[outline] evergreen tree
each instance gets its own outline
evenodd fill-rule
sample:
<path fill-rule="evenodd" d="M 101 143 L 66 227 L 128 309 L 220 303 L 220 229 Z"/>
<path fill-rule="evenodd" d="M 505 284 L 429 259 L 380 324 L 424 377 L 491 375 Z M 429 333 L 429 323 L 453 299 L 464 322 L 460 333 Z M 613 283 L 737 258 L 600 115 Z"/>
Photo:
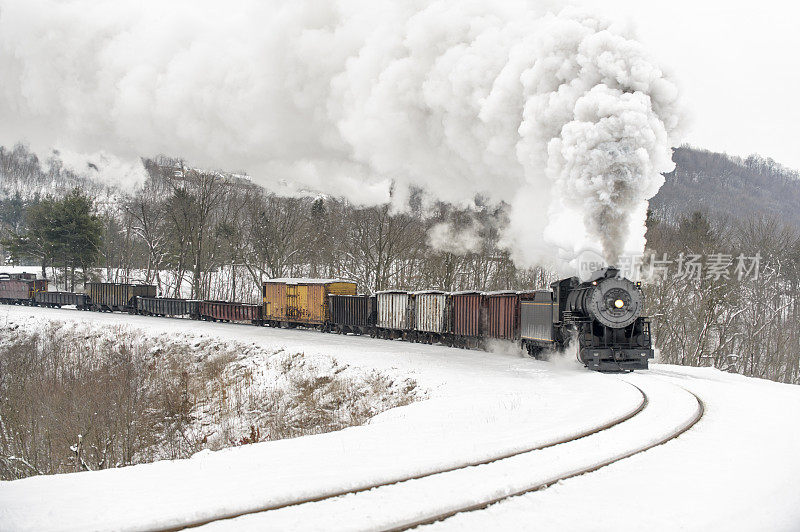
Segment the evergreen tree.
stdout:
<path fill-rule="evenodd" d="M 23 258 L 33 258 L 40 262 L 44 277 L 48 266 L 63 268 L 65 277 L 69 276 L 70 288 L 74 290 L 75 272 L 78 267 L 83 273 L 85 283 L 87 269 L 95 263 L 98 256 L 103 230 L 102 222 L 94 212 L 92 200 L 76 188 L 62 199 L 58 200 L 49 197 L 28 206 L 25 211 L 26 233 L 14 234 L 5 243 L 15 260 Z"/>

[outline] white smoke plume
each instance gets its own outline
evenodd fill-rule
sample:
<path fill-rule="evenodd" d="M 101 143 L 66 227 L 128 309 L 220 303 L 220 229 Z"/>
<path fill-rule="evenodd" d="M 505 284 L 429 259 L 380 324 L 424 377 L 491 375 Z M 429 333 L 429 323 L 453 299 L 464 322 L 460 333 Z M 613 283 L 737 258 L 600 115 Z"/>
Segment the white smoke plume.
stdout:
<path fill-rule="evenodd" d="M 482 239 L 479 233 L 480 225 L 474 222 L 472 225 L 459 229 L 446 222 L 433 225 L 428 232 L 428 245 L 439 250 L 457 255 L 463 255 L 480 251 L 483 243 Z"/>
<path fill-rule="evenodd" d="M 92 177 L 96 180 L 116 187 L 126 192 L 134 192 L 136 186 L 144 182 L 147 177 L 147 172 L 140 159 L 121 159 L 112 154 L 105 152 L 99 152 L 91 154 L 85 153 L 78 153 L 62 149 L 56 151 L 55 155 L 65 168 L 79 175 L 87 175 Z"/>
<path fill-rule="evenodd" d="M 511 205 L 502 242 L 521 265 L 570 259 L 586 246 L 597 245 L 612 263 L 620 252 L 641 250 L 647 199 L 655 194 L 672 165 L 670 147 L 677 144 L 681 121 L 676 87 L 651 60 L 641 45 L 622 29 L 586 11 L 523 0 L 304 0 L 174 1 L 130 0 L 0 0 L 0 145 L 26 140 L 34 147 L 57 146 L 81 153 L 108 152 L 120 158 L 165 153 L 204 167 L 246 169 L 257 182 L 286 191 L 311 190 L 347 198 L 362 205 L 391 201 L 401 209 L 410 188 L 423 188 L 429 201 L 442 200 L 466 209 L 476 200 Z"/>

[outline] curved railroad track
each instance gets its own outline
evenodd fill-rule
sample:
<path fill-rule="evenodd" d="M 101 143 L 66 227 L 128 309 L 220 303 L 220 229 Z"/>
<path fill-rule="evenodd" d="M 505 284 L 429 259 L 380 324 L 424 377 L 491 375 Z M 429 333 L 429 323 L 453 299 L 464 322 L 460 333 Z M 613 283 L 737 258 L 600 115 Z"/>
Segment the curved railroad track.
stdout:
<path fill-rule="evenodd" d="M 636 449 L 630 450 L 620 455 L 567 474 L 536 483 L 508 494 L 457 509 L 447 511 L 412 522 L 404 523 L 399 526 L 381 529 L 387 532 L 391 532 L 407 530 L 420 526 L 432 524 L 449 518 L 458 514 L 485 509 L 492 505 L 511 498 L 542 490 L 558 482 L 596 471 L 602 468 L 666 443 L 680 436 L 698 423 L 705 413 L 705 406 L 701 398 L 691 391 L 683 389 L 697 401 L 697 409 L 694 415 L 684 424 L 676 428 L 669 434 L 655 441 Z"/>
<path fill-rule="evenodd" d="M 636 406 L 621 416 L 603 424 L 567 437 L 552 440 L 545 443 L 499 454 L 482 460 L 466 461 L 460 464 L 432 470 L 421 474 L 401 476 L 378 483 L 369 483 L 359 487 L 328 492 L 316 496 L 303 498 L 277 504 L 270 504 L 242 511 L 227 513 L 184 523 L 178 526 L 156 529 L 165 532 L 184 530 L 205 526 L 209 524 L 238 518 L 250 515 L 276 511 L 308 504 L 326 501 L 346 496 L 367 492 L 373 489 L 396 485 L 474 467 L 487 465 L 529 453 L 554 447 L 585 438 L 609 429 L 633 418 L 646 409 L 649 401 L 647 394 L 637 385 L 630 383 L 625 383 L 636 389 L 641 397 Z"/>
<path fill-rule="evenodd" d="M 337 528 L 336 519 L 344 523 L 340 528 L 351 530 L 404 530 L 444 520 L 458 514 L 484 509 L 503 500 L 543 489 L 560 481 L 594 471 L 677 438 L 696 424 L 705 412 L 702 400 L 693 393 L 680 387 L 680 393 L 684 396 L 677 416 L 669 413 L 673 399 L 665 402 L 660 396 L 658 408 L 653 408 L 649 395 L 641 387 L 623 379 L 643 396 L 637 407 L 618 419 L 574 436 L 475 462 L 470 462 L 421 474 L 303 499 L 198 520 L 167 530 L 179 530 L 207 525 L 211 528 L 226 527 L 283 528 L 324 521 L 327 529 Z M 636 442 L 615 453 L 608 453 L 600 459 L 592 459 L 579 466 L 560 466 L 549 472 L 546 466 L 554 457 L 582 453 L 580 446 L 590 449 L 602 443 L 603 438 L 630 425 L 647 414 L 654 419 L 666 418 L 667 426 L 652 438 Z M 507 484 L 504 469 L 523 473 L 524 479 L 512 479 Z M 367 509 L 380 509 L 369 523 L 360 520 Z M 491 468 L 499 470 L 499 481 L 484 483 L 482 476 L 492 476 Z M 648 388 L 663 388 L 655 395 L 664 395 L 662 389 L 667 386 L 675 390 L 677 386 L 650 382 Z M 481 492 L 461 494 L 461 489 L 448 491 L 454 484 Z M 527 475 L 526 463 L 535 470 L 538 462 L 538 474 Z M 396 516 L 386 512 L 384 508 L 394 508 Z M 632 427 L 628 432 L 638 432 L 642 427 Z M 542 456 L 551 450 L 555 456 Z M 401 500 L 400 506 L 391 502 Z"/>
<path fill-rule="evenodd" d="M 386 531 L 404 530 L 444 520 L 458 514 L 484 509 L 503 500 L 544 489 L 560 481 L 589 473 L 663 444 L 681 435 L 694 426 L 704 415 L 703 401 L 692 392 L 671 384 L 652 381 L 645 386 L 657 397 L 658 405 L 653 401 L 649 393 L 632 383 L 642 395 L 642 402 L 635 410 L 613 422 L 574 437 L 486 460 L 419 475 L 273 506 L 268 505 L 232 515 L 222 515 L 183 525 L 172 530 L 208 525 L 208 528 L 303 529 L 379 530 Z M 616 437 L 625 436 L 635 441 L 616 451 L 603 451 Z M 655 421 L 662 424 L 651 428 L 655 434 L 641 434 Z M 570 463 L 559 463 L 576 456 L 580 458 Z"/>
<path fill-rule="evenodd" d="M 314 528 L 313 523 L 326 523 L 318 529 L 373 530 L 398 531 L 442 521 L 458 514 L 480 510 L 507 499 L 544 489 L 560 481 L 592 472 L 670 441 L 690 429 L 702 418 L 705 408 L 701 399 L 692 392 L 671 384 L 649 382 L 647 386 L 659 399 L 655 406 L 649 394 L 639 386 L 621 379 L 638 390 L 643 398 L 636 408 L 611 422 L 571 437 L 475 462 L 471 462 L 426 473 L 298 500 L 202 519 L 166 530 L 180 530 L 204 526 L 211 528 L 250 528 L 265 529 Z M 603 439 L 615 440 L 611 433 L 640 433 L 643 426 L 631 426 L 644 417 L 667 423 L 668 427 L 655 427 L 661 431 L 651 438 L 646 437 L 616 453 L 607 453 L 600 459 L 594 459 L 592 452 L 603 447 Z M 585 464 L 559 464 L 559 457 L 587 455 Z M 664 400 L 664 388 L 671 388 L 673 397 Z M 683 398 L 674 406 L 677 389 Z"/>

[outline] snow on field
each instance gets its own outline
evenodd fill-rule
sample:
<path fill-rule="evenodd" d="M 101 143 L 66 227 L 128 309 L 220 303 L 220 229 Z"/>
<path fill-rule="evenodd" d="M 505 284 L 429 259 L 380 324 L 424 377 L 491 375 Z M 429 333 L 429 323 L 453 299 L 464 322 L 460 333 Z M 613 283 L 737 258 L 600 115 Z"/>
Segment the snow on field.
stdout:
<path fill-rule="evenodd" d="M 660 381 L 685 387 L 704 399 L 706 414 L 695 427 L 675 440 L 592 473 L 564 481 L 548 489 L 501 502 L 483 511 L 459 515 L 449 520 L 424 528 L 433 530 L 494 529 L 518 528 L 522 523 L 535 523 L 540 530 L 655 530 L 796 531 L 800 529 L 800 388 L 721 372 L 711 369 L 656 365 L 650 372 L 631 376 L 632 382 Z"/>
<path fill-rule="evenodd" d="M 387 411 L 365 425 L 331 433 L 202 453 L 189 460 L 167 461 L 105 471 L 29 478 L 0 484 L 0 528 L 12 530 L 69 529 L 151 529 L 207 519 L 221 513 L 234 514 L 271 503 L 327 493 L 482 458 L 535 443 L 551 441 L 601 425 L 632 412 L 642 397 L 626 380 L 650 390 L 680 385 L 695 392 L 705 401 L 707 414 L 700 423 L 676 440 L 590 474 L 571 479 L 537 493 L 515 498 L 482 511 L 461 514 L 433 526 L 455 529 L 493 529 L 526 528 L 616 530 L 797 529 L 800 525 L 800 438 L 800 388 L 699 369 L 665 366 L 623 378 L 587 372 L 572 361 L 537 362 L 509 349 L 487 353 L 298 330 L 278 330 L 238 324 L 212 324 L 183 320 L 19 307 L 0 307 L 0 326 L 45 318 L 113 325 L 124 322 L 149 334 L 182 334 L 250 342 L 266 348 L 302 352 L 309 356 L 333 356 L 342 364 L 379 370 L 400 379 L 412 378 L 428 393 L 428 400 Z M 304 522 L 303 529 L 362 528 L 368 522 L 355 522 L 349 521 Z M 600 448 L 629 445 L 634 434 L 605 441 Z M 248 525 L 234 520 L 216 525 L 239 529 Z M 635 437 L 640 439 L 657 426 L 645 424 Z M 451 484 L 451 498 L 461 487 Z M 586 459 L 585 451 L 572 458 Z M 676 401 L 673 415 L 682 408 Z"/>

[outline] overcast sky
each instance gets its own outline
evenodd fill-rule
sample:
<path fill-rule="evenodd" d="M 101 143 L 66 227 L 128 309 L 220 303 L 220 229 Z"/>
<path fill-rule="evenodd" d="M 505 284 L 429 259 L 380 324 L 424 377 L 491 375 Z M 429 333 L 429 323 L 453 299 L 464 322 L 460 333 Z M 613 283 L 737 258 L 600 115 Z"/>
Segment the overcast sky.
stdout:
<path fill-rule="evenodd" d="M 800 9 L 795 2 L 770 0 L 728 1 L 672 0 L 665 2 L 649 2 L 645 0 L 580 0 L 614 17 L 632 22 L 640 38 L 681 83 L 685 102 L 691 113 L 692 123 L 687 141 L 696 146 L 743 156 L 755 152 L 770 157 L 787 166 L 800 170 L 800 29 L 797 22 Z"/>

